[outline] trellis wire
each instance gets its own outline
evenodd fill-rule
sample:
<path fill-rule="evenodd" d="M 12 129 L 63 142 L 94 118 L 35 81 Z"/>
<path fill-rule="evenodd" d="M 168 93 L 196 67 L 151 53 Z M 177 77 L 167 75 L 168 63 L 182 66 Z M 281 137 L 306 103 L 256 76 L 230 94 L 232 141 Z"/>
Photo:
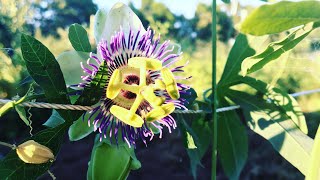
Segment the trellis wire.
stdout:
<path fill-rule="evenodd" d="M 39 102 L 24 102 L 20 104 L 18 104 L 19 106 L 30 107 L 40 108 L 55 109 L 74 110 L 76 110 L 89 111 L 93 109 L 93 107 L 89 106 L 74 105 L 60 104 L 51 103 Z M 320 92 L 320 88 L 318 89 L 310 90 L 294 93 L 290 94 L 291 96 L 296 97 L 309 94 L 318 93 Z M 217 108 L 216 111 L 218 113 L 222 112 L 229 111 L 241 108 L 239 105 L 235 105 L 233 106 L 232 106 Z M 174 113 L 191 113 L 189 114 L 196 113 L 212 113 L 208 111 L 198 110 L 175 110 Z M 0 104 L 5 104 L 9 102 L 12 102 L 12 100 L 6 99 L 0 99 Z"/>

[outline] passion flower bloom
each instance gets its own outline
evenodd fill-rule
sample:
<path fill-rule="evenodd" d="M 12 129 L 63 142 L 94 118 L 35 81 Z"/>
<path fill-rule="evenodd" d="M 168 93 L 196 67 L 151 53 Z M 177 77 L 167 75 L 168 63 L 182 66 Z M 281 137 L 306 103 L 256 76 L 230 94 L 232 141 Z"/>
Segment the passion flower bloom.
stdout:
<path fill-rule="evenodd" d="M 177 76 L 174 75 L 175 72 L 183 72 L 183 66 L 173 67 L 180 58 L 181 53 L 175 53 L 170 41 L 160 42 L 160 35 L 155 37 L 155 33 L 149 27 L 146 31 L 138 18 L 130 8 L 121 3 L 117 3 L 110 11 L 106 18 L 105 25 L 101 22 L 96 27 L 96 31 L 103 34 L 96 35 L 96 40 L 99 42 L 97 46 L 97 55 L 91 54 L 89 59 L 86 65 L 80 64 L 86 75 L 82 76 L 83 82 L 77 85 L 80 87 L 85 87 L 89 85 L 99 70 L 99 66 L 104 62 L 107 66 L 108 70 L 108 76 L 106 86 L 102 97 L 98 106 L 91 111 L 88 120 L 89 125 L 93 122 L 94 130 L 100 131 L 100 141 L 103 138 L 114 138 L 117 144 L 120 138 L 130 146 L 135 146 L 136 139 L 141 139 L 146 145 L 146 139 L 152 139 L 155 133 L 159 132 L 161 139 L 163 126 L 167 127 L 171 134 L 171 129 L 175 129 L 177 125 L 174 119 L 170 114 L 176 109 L 188 109 L 184 106 L 186 100 L 180 97 L 181 94 L 185 94 L 190 87 L 176 82 Z M 96 16 L 97 21 L 102 14 L 98 12 Z"/>

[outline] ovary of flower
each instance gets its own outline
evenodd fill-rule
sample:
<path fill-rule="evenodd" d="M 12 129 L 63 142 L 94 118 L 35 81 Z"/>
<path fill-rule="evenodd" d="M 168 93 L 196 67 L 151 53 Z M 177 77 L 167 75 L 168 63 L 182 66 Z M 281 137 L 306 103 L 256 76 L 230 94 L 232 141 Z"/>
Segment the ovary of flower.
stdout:
<path fill-rule="evenodd" d="M 164 97 L 159 97 L 154 94 L 154 90 L 153 87 L 147 86 L 146 86 L 142 89 L 141 94 L 145 100 L 147 100 L 151 105 L 153 107 L 161 106 L 164 103 L 165 99 Z"/>
<path fill-rule="evenodd" d="M 162 90 L 166 89 L 169 93 L 170 97 L 179 98 L 179 94 L 172 72 L 167 68 L 162 68 L 162 64 L 159 60 L 150 58 L 140 57 L 135 57 L 128 60 L 128 66 L 131 67 L 137 68 L 140 70 L 139 75 L 139 85 L 129 85 L 122 82 L 122 75 L 121 70 L 118 69 L 114 71 L 110 79 L 106 94 L 109 99 L 113 99 L 120 93 L 121 89 L 129 91 L 136 94 L 137 96 L 129 111 L 125 108 L 115 105 L 111 107 L 110 111 L 112 114 L 123 122 L 134 127 L 142 127 L 144 122 L 142 118 L 135 113 L 144 99 L 149 102 L 154 109 L 146 115 L 146 121 L 151 122 L 163 118 L 173 112 L 175 108 L 173 103 L 164 104 L 165 98 L 156 96 L 154 93 L 154 90 Z M 146 81 L 146 76 L 147 70 L 161 70 L 161 74 L 167 76 L 163 78 L 165 82 L 157 79 L 154 84 L 147 86 Z"/>
<path fill-rule="evenodd" d="M 118 69 L 116 69 L 113 73 L 109 81 L 109 84 L 107 88 L 106 95 L 109 99 L 113 99 L 120 93 L 121 89 L 126 90 L 132 92 L 136 94 L 139 92 L 139 87 L 135 85 L 129 85 L 122 82 L 122 75 L 120 70 Z"/>

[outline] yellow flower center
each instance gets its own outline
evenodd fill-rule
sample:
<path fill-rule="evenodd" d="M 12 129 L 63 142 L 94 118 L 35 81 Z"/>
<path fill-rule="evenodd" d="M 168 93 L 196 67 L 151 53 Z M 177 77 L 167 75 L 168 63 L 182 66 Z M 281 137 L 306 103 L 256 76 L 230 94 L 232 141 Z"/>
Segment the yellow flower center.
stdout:
<path fill-rule="evenodd" d="M 153 90 L 162 90 L 166 89 L 170 97 L 174 99 L 178 99 L 180 95 L 179 94 L 178 88 L 173 75 L 171 71 L 167 68 L 163 68 L 161 61 L 155 59 L 143 57 L 135 57 L 130 59 L 129 59 L 127 67 L 116 69 L 113 73 L 109 81 L 106 93 L 107 98 L 115 100 L 118 104 L 125 105 L 122 107 L 117 105 L 113 105 L 110 109 L 110 112 L 116 117 L 123 122 L 134 127 L 142 127 L 144 120 L 138 115 L 136 113 L 141 103 L 145 100 L 150 103 L 153 109 L 148 113 L 147 113 L 145 118 L 147 122 L 151 122 L 165 117 L 174 111 L 175 108 L 173 103 L 164 104 L 165 98 L 156 96 Z M 147 70 L 160 71 L 163 81 L 159 79 L 155 80 L 154 84 L 147 84 Z M 133 84 L 126 84 L 123 77 L 128 77 L 132 74 L 137 75 L 134 77 L 139 77 L 139 84 L 131 83 Z M 135 99 L 126 98 L 126 100 L 121 97 L 121 90 L 125 93 L 133 93 L 136 95 Z M 125 102 L 129 100 L 128 104 Z M 130 104 L 132 106 L 125 106 Z"/>

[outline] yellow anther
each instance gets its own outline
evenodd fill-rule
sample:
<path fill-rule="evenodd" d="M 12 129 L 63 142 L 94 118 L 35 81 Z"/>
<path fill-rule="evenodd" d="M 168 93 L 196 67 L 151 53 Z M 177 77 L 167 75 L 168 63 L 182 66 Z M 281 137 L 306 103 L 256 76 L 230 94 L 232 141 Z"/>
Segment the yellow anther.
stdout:
<path fill-rule="evenodd" d="M 145 86 L 142 90 L 141 93 L 144 99 L 146 99 L 153 107 L 162 105 L 164 103 L 165 99 L 161 97 L 157 97 L 154 93 L 154 92 L 153 88 L 149 86 Z"/>
<path fill-rule="evenodd" d="M 20 145 L 16 148 L 16 152 L 18 156 L 23 162 L 27 163 L 36 164 L 40 164 L 48 162 L 50 160 L 54 160 L 54 156 L 52 152 L 49 148 L 38 143 L 33 140 L 28 140 Z"/>
<path fill-rule="evenodd" d="M 162 68 L 164 69 L 161 69 L 161 75 L 163 79 L 164 84 L 166 85 L 166 89 L 169 95 L 172 99 L 178 99 L 180 96 L 177 85 L 175 81 L 174 76 L 170 69 L 166 68 Z"/>
<path fill-rule="evenodd" d="M 172 113 L 175 109 L 175 107 L 173 103 L 167 103 L 169 104 L 165 104 L 161 106 L 164 111 L 165 111 L 166 115 L 164 116 L 166 116 Z"/>
<path fill-rule="evenodd" d="M 155 90 L 165 90 L 166 87 L 163 81 L 159 79 L 156 79 L 154 85 L 153 86 Z"/>
<path fill-rule="evenodd" d="M 112 99 L 113 99 L 120 93 L 120 89 L 121 90 L 119 85 L 117 84 L 121 83 L 122 78 L 120 70 L 116 69 L 112 74 L 111 78 L 110 78 L 106 93 L 107 98 Z"/>
<path fill-rule="evenodd" d="M 146 115 L 146 121 L 148 122 L 152 122 L 156 120 L 163 118 L 161 117 L 165 117 L 164 115 L 166 114 L 162 107 L 159 106 L 155 108 Z"/>
<path fill-rule="evenodd" d="M 130 110 L 128 110 L 119 106 L 115 105 L 113 105 L 110 109 L 110 111 L 113 115 L 126 124 L 127 124 L 134 127 L 142 127 L 142 126 L 144 122 L 142 118 Z"/>
<path fill-rule="evenodd" d="M 165 104 L 161 106 L 159 106 L 155 108 L 146 115 L 146 121 L 150 122 L 154 122 L 153 121 L 161 119 L 167 116 L 173 112 L 175 108 L 174 104 L 172 103 L 167 103 L 169 104 Z"/>
<path fill-rule="evenodd" d="M 131 67 L 139 68 L 144 67 L 143 63 L 144 64 L 145 63 L 145 68 L 148 70 L 160 70 L 162 67 L 162 62 L 159 60 L 151 58 L 143 57 L 133 57 L 128 60 L 128 65 Z"/>

